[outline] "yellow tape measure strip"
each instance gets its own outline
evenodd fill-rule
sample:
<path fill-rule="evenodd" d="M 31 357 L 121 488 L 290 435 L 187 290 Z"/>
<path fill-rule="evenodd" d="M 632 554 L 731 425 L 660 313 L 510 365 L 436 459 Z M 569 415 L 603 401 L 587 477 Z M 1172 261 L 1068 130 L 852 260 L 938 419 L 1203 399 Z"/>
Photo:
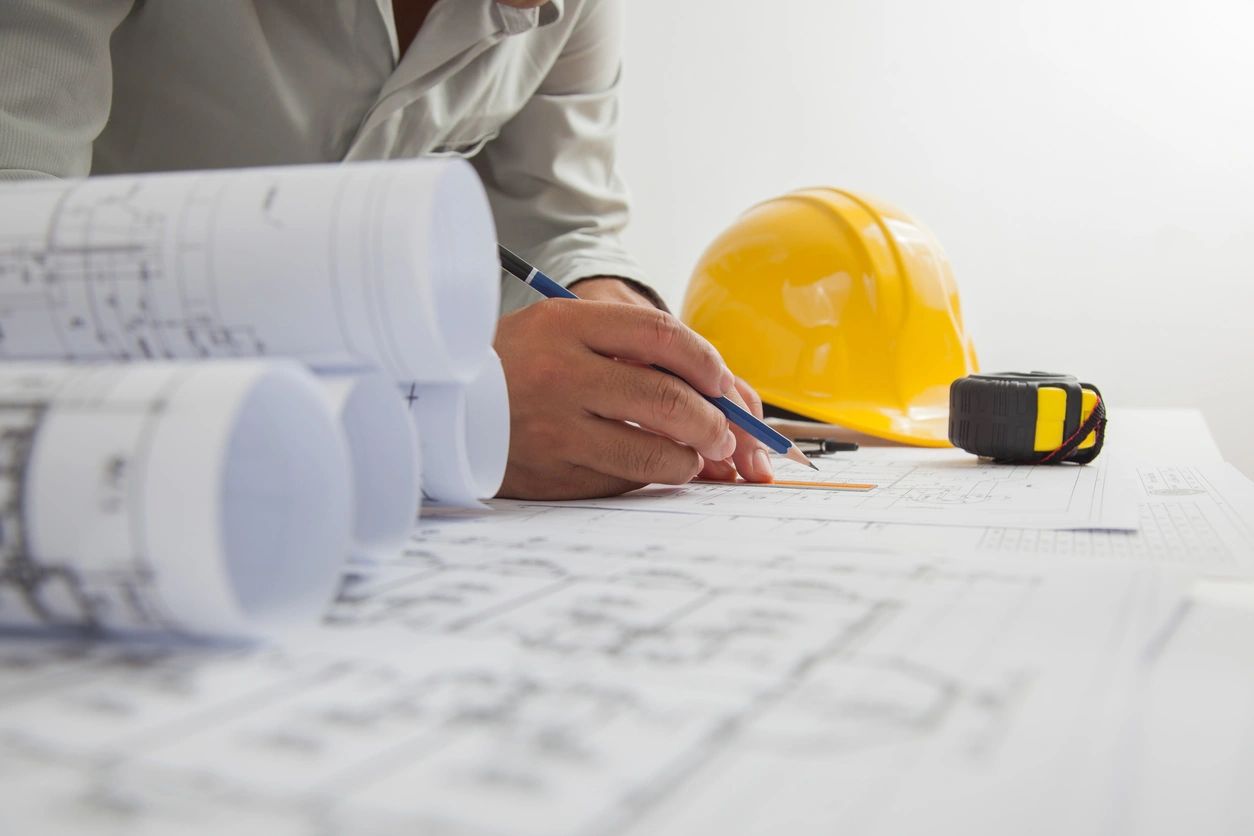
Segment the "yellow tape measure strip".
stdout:
<path fill-rule="evenodd" d="M 867 492 L 876 489 L 879 485 L 870 483 L 852 483 L 830 482 L 799 480 L 775 480 L 771 482 L 750 482 L 739 477 L 733 481 L 709 480 L 692 480 L 701 484 L 728 486 L 736 486 L 760 488 L 788 488 L 835 491 Z"/>

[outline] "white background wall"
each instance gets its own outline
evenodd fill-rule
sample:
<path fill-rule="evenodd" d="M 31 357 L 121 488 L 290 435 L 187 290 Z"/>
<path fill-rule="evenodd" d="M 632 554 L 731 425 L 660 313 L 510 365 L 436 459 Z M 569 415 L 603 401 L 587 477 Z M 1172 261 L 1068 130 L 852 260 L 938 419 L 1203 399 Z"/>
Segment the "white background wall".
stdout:
<path fill-rule="evenodd" d="M 864 190 L 903 208 L 933 229 L 953 262 L 968 320 L 985 370 L 1042 369 L 1071 372 L 1098 384 L 1114 406 L 1199 406 L 1231 461 L 1254 475 L 1254 0 L 1196 0 L 1186 3 L 1087 0 L 930 2 L 926 0 L 631 0 L 628 11 L 622 164 L 636 200 L 629 241 L 666 297 L 678 305 L 690 269 L 707 241 L 752 202 L 799 186 L 826 184 Z"/>

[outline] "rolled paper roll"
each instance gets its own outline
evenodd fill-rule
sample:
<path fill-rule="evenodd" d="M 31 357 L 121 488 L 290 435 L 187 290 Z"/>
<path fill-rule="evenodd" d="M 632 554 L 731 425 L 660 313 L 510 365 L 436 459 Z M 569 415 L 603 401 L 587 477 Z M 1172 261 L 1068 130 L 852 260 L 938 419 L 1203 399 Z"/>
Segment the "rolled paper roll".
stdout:
<path fill-rule="evenodd" d="M 323 373 L 318 376 L 338 418 L 347 443 L 352 477 L 353 505 L 353 557 L 367 560 L 394 556 L 403 546 L 417 518 L 421 501 L 420 484 L 420 454 L 416 428 L 394 383 L 386 375 L 376 371 Z"/>
<path fill-rule="evenodd" d="M 469 164 L 459 159 L 418 160 L 97 177 L 0 185 L 0 280 L 21 288 L 22 303 L 0 309 L 0 358 L 58 360 L 134 360 L 274 355 L 296 358 L 316 367 L 357 368 L 364 362 L 379 366 L 396 381 L 464 382 L 472 379 L 487 356 L 497 317 L 500 289 L 494 225 L 484 189 Z"/>
<path fill-rule="evenodd" d="M 424 464 L 422 486 L 423 496 L 432 504 L 463 507 L 484 507 L 481 500 L 492 497 L 499 490 L 507 464 L 510 433 L 508 396 L 504 373 L 499 357 L 492 351 L 476 377 L 466 385 L 412 385 L 404 389 L 417 427 Z"/>
<path fill-rule="evenodd" d="M 1 527 L 5 570 L 0 585 L 0 625 L 31 628 L 83 628 L 127 633 L 178 632 L 239 637 L 254 636 L 316 623 L 336 588 L 349 543 L 351 501 L 348 457 L 340 428 L 317 381 L 297 363 L 276 361 L 224 361 L 220 362 L 83 366 L 11 364 L 0 366 L 0 441 L 7 466 L 0 474 L 10 516 Z"/>

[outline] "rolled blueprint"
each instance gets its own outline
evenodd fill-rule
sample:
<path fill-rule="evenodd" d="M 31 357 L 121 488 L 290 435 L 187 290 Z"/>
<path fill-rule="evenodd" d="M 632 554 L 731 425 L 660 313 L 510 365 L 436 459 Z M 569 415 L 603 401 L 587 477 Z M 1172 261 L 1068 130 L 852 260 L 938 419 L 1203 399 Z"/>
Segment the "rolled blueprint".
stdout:
<path fill-rule="evenodd" d="M 416 428 L 394 383 L 385 375 L 376 371 L 319 374 L 319 379 L 339 420 L 347 445 L 350 463 L 353 500 L 353 557 L 367 559 L 392 556 L 401 549 L 412 529 L 420 507 L 420 455 Z"/>
<path fill-rule="evenodd" d="M 483 507 L 479 500 L 493 496 L 500 488 L 508 458 L 510 424 L 506 381 L 499 357 L 492 351 L 477 377 L 465 385 L 412 385 L 404 389 L 418 430 L 424 466 L 423 494 L 432 503 L 462 507 Z"/>
<path fill-rule="evenodd" d="M 293 357 L 316 367 L 345 368 L 375 363 L 396 381 L 453 382 L 472 380 L 487 356 L 497 315 L 499 286 L 494 227 L 484 190 L 464 160 L 423 160 L 114 176 L 4 184 L 0 193 L 0 359 L 107 360 L 202 358 L 272 355 Z"/>
<path fill-rule="evenodd" d="M 318 382 L 297 363 L 269 361 L 81 366 L 0 364 L 0 485 L 5 497 L 0 528 L 0 624 L 7 628 L 89 628 L 127 633 L 176 632 L 245 636 L 315 622 L 332 596 L 349 543 L 351 498 L 347 455 L 342 435 Z"/>

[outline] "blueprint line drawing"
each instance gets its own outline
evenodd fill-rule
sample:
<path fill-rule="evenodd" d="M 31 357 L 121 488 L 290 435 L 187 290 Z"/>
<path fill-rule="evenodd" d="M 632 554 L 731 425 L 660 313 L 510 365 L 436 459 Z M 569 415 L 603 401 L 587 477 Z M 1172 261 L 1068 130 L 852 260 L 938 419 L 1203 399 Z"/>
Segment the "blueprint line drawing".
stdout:
<path fill-rule="evenodd" d="M 55 584 L 64 586 L 63 596 L 74 607 L 79 619 L 86 623 L 95 623 L 92 601 L 85 595 L 74 573 L 65 567 L 41 565 L 30 559 L 25 530 L 23 493 L 27 466 L 31 451 L 34 433 L 45 411 L 45 406 L 27 404 L 0 406 L 0 530 L 0 591 L 0 599 L 11 596 L 38 620 L 45 622 L 53 621 L 55 616 L 50 604 L 45 602 L 42 594 L 45 587 Z"/>
<path fill-rule="evenodd" d="M 286 648 L 172 651 L 168 646 L 0 643 L 0 790 L 7 816 L 29 809 L 62 811 L 40 820 L 54 835 L 84 822 L 115 822 L 117 832 L 272 828 L 285 833 L 382 832 L 408 827 L 435 833 L 586 834 L 647 832 L 689 786 L 701 787 L 726 759 L 829 758 L 864 776 L 852 785 L 865 794 L 906 791 L 927 777 L 883 768 L 885 755 L 941 762 L 958 779 L 982 786 L 998 765 L 1038 756 L 1037 734 L 1052 735 L 1058 705 L 1078 705 L 1090 676 L 1104 664 L 1102 637 L 1135 621 L 1131 613 L 1146 607 L 1144 570 L 1135 564 L 1094 565 L 1090 574 L 1050 574 L 1028 560 L 1015 562 L 802 553 L 761 543 L 675 546 L 666 536 L 592 538 L 535 532 L 452 515 L 421 522 L 403 555 L 349 568 L 323 628 Z M 1062 623 L 1063 638 L 1040 644 L 1042 630 Z"/>
<path fill-rule="evenodd" d="M 404 391 L 427 391 L 425 404 L 410 410 L 428 450 L 425 493 L 433 502 L 471 507 L 495 493 L 503 475 L 508 446 L 508 415 L 503 373 L 491 347 L 499 307 L 500 277 L 493 221 L 483 187 L 469 164 L 458 158 L 128 175 L 0 184 L 0 360 L 114 363 L 264 357 L 290 358 L 329 375 L 379 370 Z M 429 404 L 449 405 L 430 414 Z"/>
<path fill-rule="evenodd" d="M 470 381 L 486 358 L 498 308 L 499 278 L 491 217 L 481 185 L 464 160 L 427 160 L 388 164 L 374 163 L 100 177 L 66 181 L 5 184 L 0 194 L 0 358 L 67 361 L 217 358 L 280 355 L 327 367 L 378 365 L 396 381 L 453 382 Z"/>
<path fill-rule="evenodd" d="M 1230 465 L 1172 466 L 1145 464 L 1135 468 L 1124 497 L 1136 505 L 1138 530 L 1066 530 L 994 525 L 958 526 L 923 524 L 908 525 L 840 519 L 775 517 L 752 513 L 725 513 L 717 506 L 708 513 L 670 513 L 665 503 L 635 502 L 621 509 L 598 507 L 598 502 L 565 506 L 527 501 L 493 501 L 498 515 L 492 526 L 520 534 L 532 528 L 562 529 L 570 536 L 633 536 L 642 529 L 665 534 L 675 543 L 695 540 L 740 542 L 763 540 L 804 553 L 853 549 L 866 553 L 927 555 L 961 557 L 975 554 L 990 558 L 1046 558 L 1058 560 L 1123 560 L 1182 566 L 1216 575 L 1254 576 L 1254 520 L 1247 509 L 1254 508 L 1254 487 Z M 1166 469 L 1192 486 L 1188 493 L 1149 492 L 1145 486 L 1159 484 Z"/>
<path fill-rule="evenodd" d="M 777 486 L 759 487 L 747 483 L 723 484 L 705 482 L 676 487 L 653 486 L 619 497 L 582 501 L 587 506 L 619 510 L 647 510 L 650 506 L 669 513 L 758 516 L 791 519 L 863 521 L 962 526 L 1001 526 L 1046 529 L 1135 529 L 1136 509 L 1120 488 L 1121 472 L 1102 459 L 1089 466 L 1018 466 L 987 463 L 960 451 L 899 448 L 864 448 L 854 453 L 816 460 L 824 481 L 871 484 L 877 487 L 865 492 L 810 491 Z M 808 478 L 800 466 L 784 461 L 777 472 L 780 479 Z"/>
<path fill-rule="evenodd" d="M 311 374 L 292 362 L 238 362 L 75 366 L 10 363 L 0 367 L 0 629 L 246 634 L 265 630 L 270 619 L 316 619 L 334 587 L 347 546 L 350 496 L 347 453 L 326 397 Z M 300 517 L 299 531 L 277 542 L 271 528 L 287 526 Z"/>

